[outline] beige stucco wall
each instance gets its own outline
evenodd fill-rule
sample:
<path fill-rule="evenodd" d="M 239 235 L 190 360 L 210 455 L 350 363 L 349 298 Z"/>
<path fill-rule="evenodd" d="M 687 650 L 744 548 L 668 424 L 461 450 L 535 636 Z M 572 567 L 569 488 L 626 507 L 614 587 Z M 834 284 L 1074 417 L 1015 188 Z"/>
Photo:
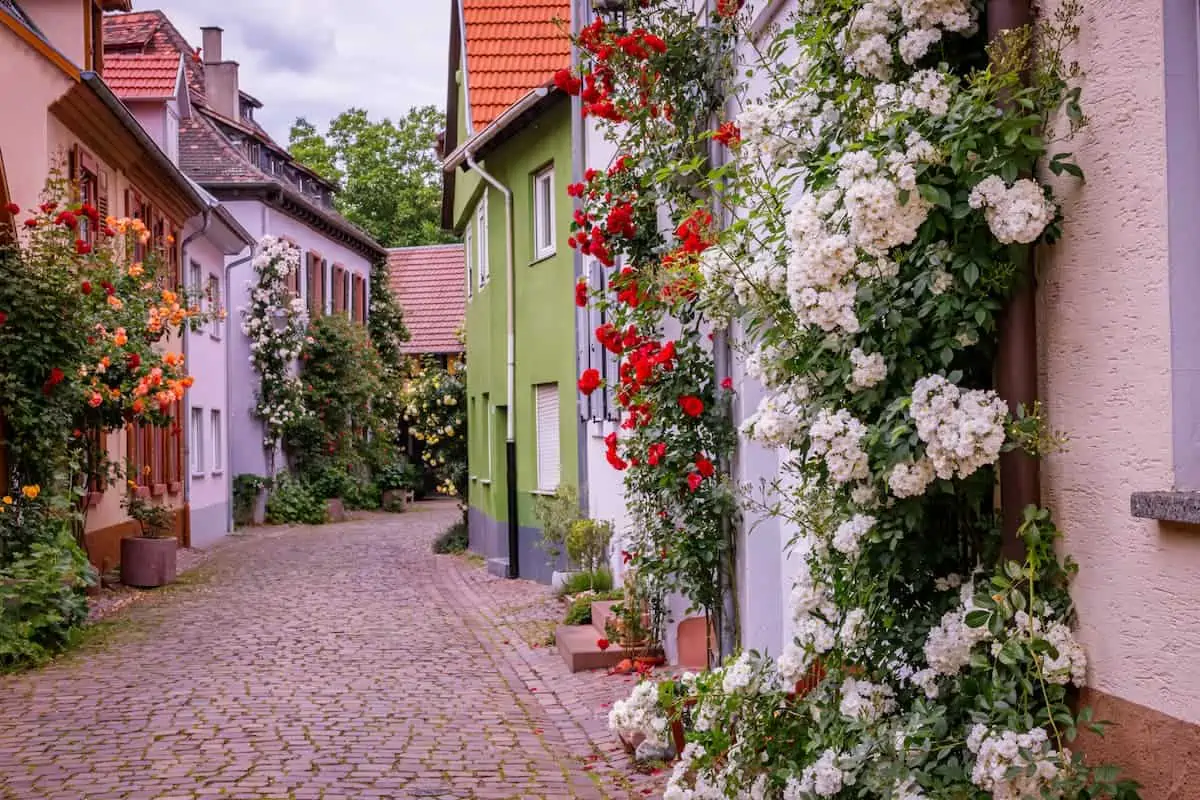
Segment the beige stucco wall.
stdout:
<path fill-rule="evenodd" d="M 85 43 L 90 34 L 85 28 L 85 3 L 80 0 L 25 0 L 22 4 L 23 9 L 35 23 L 50 43 L 69 60 L 78 65 L 85 65 Z"/>
<path fill-rule="evenodd" d="M 1046 500 L 1066 534 L 1066 548 L 1081 564 L 1074 592 L 1090 661 L 1089 684 L 1095 689 L 1194 723 L 1200 723 L 1200 615 L 1194 612 L 1200 592 L 1200 534 L 1176 531 L 1130 516 L 1130 492 L 1172 488 L 1171 392 L 1162 9 L 1160 0 L 1092 0 L 1086 3 L 1076 55 L 1085 71 L 1083 102 L 1092 124 L 1064 148 L 1076 153 L 1088 183 L 1064 186 L 1065 239 L 1040 256 L 1040 330 L 1041 382 L 1052 424 L 1070 435 L 1069 450 L 1046 459 L 1043 476 Z"/>

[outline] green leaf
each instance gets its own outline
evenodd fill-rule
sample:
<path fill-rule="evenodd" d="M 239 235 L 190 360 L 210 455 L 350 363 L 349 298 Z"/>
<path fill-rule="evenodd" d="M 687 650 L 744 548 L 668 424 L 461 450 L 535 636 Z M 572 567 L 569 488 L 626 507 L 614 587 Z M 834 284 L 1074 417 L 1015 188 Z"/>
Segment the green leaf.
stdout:
<path fill-rule="evenodd" d="M 966 615 L 965 619 L 965 623 L 968 627 L 975 628 L 979 628 L 984 626 L 992 616 L 990 612 L 979 610 L 973 610 Z"/>

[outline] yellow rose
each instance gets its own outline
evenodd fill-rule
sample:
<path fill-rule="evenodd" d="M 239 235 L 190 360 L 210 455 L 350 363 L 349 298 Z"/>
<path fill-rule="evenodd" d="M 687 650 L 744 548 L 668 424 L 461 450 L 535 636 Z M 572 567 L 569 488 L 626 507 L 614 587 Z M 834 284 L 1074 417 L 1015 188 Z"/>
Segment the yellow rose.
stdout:
<path fill-rule="evenodd" d="M 30 485 L 22 488 L 22 493 L 30 500 L 36 499 L 40 493 L 40 485 Z"/>
<path fill-rule="evenodd" d="M 12 505 L 14 501 L 11 496 L 6 495 L 2 499 L 3 504 L 8 505 Z"/>

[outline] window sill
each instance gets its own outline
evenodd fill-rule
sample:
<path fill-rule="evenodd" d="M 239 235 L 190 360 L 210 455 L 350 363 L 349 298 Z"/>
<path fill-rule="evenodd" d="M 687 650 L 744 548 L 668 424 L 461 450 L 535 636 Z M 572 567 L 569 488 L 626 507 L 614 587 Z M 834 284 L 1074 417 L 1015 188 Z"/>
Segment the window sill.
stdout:
<path fill-rule="evenodd" d="M 488 486 L 492 485 L 492 479 L 488 479 L 484 478 L 486 479 L 480 479 L 479 482 L 482 485 Z"/>
<path fill-rule="evenodd" d="M 218 469 L 211 472 L 212 477 L 217 478 L 221 478 L 224 474 L 224 469 Z"/>
<path fill-rule="evenodd" d="M 143 485 L 139 485 L 136 490 L 136 497 L 143 499 L 151 497 L 151 492 L 150 487 Z"/>
<path fill-rule="evenodd" d="M 193 479 L 201 479 L 206 478 L 208 473 L 201 471 L 195 471 L 191 474 Z"/>
<path fill-rule="evenodd" d="M 173 495 L 177 494 L 182 490 L 183 486 L 182 481 L 174 481 L 169 484 L 168 489 L 169 494 Z"/>
<path fill-rule="evenodd" d="M 1136 492 L 1131 495 L 1130 502 L 1131 513 L 1133 517 L 1189 524 L 1200 524 L 1200 492 L 1157 491 L 1155 492 Z"/>
<path fill-rule="evenodd" d="M 557 495 L 557 491 L 555 490 L 536 489 L 528 491 L 530 495 L 538 496 L 553 497 Z"/>
<path fill-rule="evenodd" d="M 557 254 L 557 250 L 552 250 L 545 253 L 537 254 L 533 260 L 529 262 L 528 266 L 533 267 L 543 262 L 554 258 Z"/>

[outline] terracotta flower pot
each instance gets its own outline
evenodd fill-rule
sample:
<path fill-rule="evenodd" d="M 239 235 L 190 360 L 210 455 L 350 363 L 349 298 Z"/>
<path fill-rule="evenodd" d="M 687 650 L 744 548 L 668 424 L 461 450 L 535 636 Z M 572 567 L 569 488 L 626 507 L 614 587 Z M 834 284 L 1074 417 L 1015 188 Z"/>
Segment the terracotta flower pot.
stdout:
<path fill-rule="evenodd" d="M 154 588 L 172 583 L 176 577 L 176 551 L 179 543 L 173 538 L 156 539 L 139 537 L 121 539 L 121 580 L 123 584 L 141 588 Z"/>

